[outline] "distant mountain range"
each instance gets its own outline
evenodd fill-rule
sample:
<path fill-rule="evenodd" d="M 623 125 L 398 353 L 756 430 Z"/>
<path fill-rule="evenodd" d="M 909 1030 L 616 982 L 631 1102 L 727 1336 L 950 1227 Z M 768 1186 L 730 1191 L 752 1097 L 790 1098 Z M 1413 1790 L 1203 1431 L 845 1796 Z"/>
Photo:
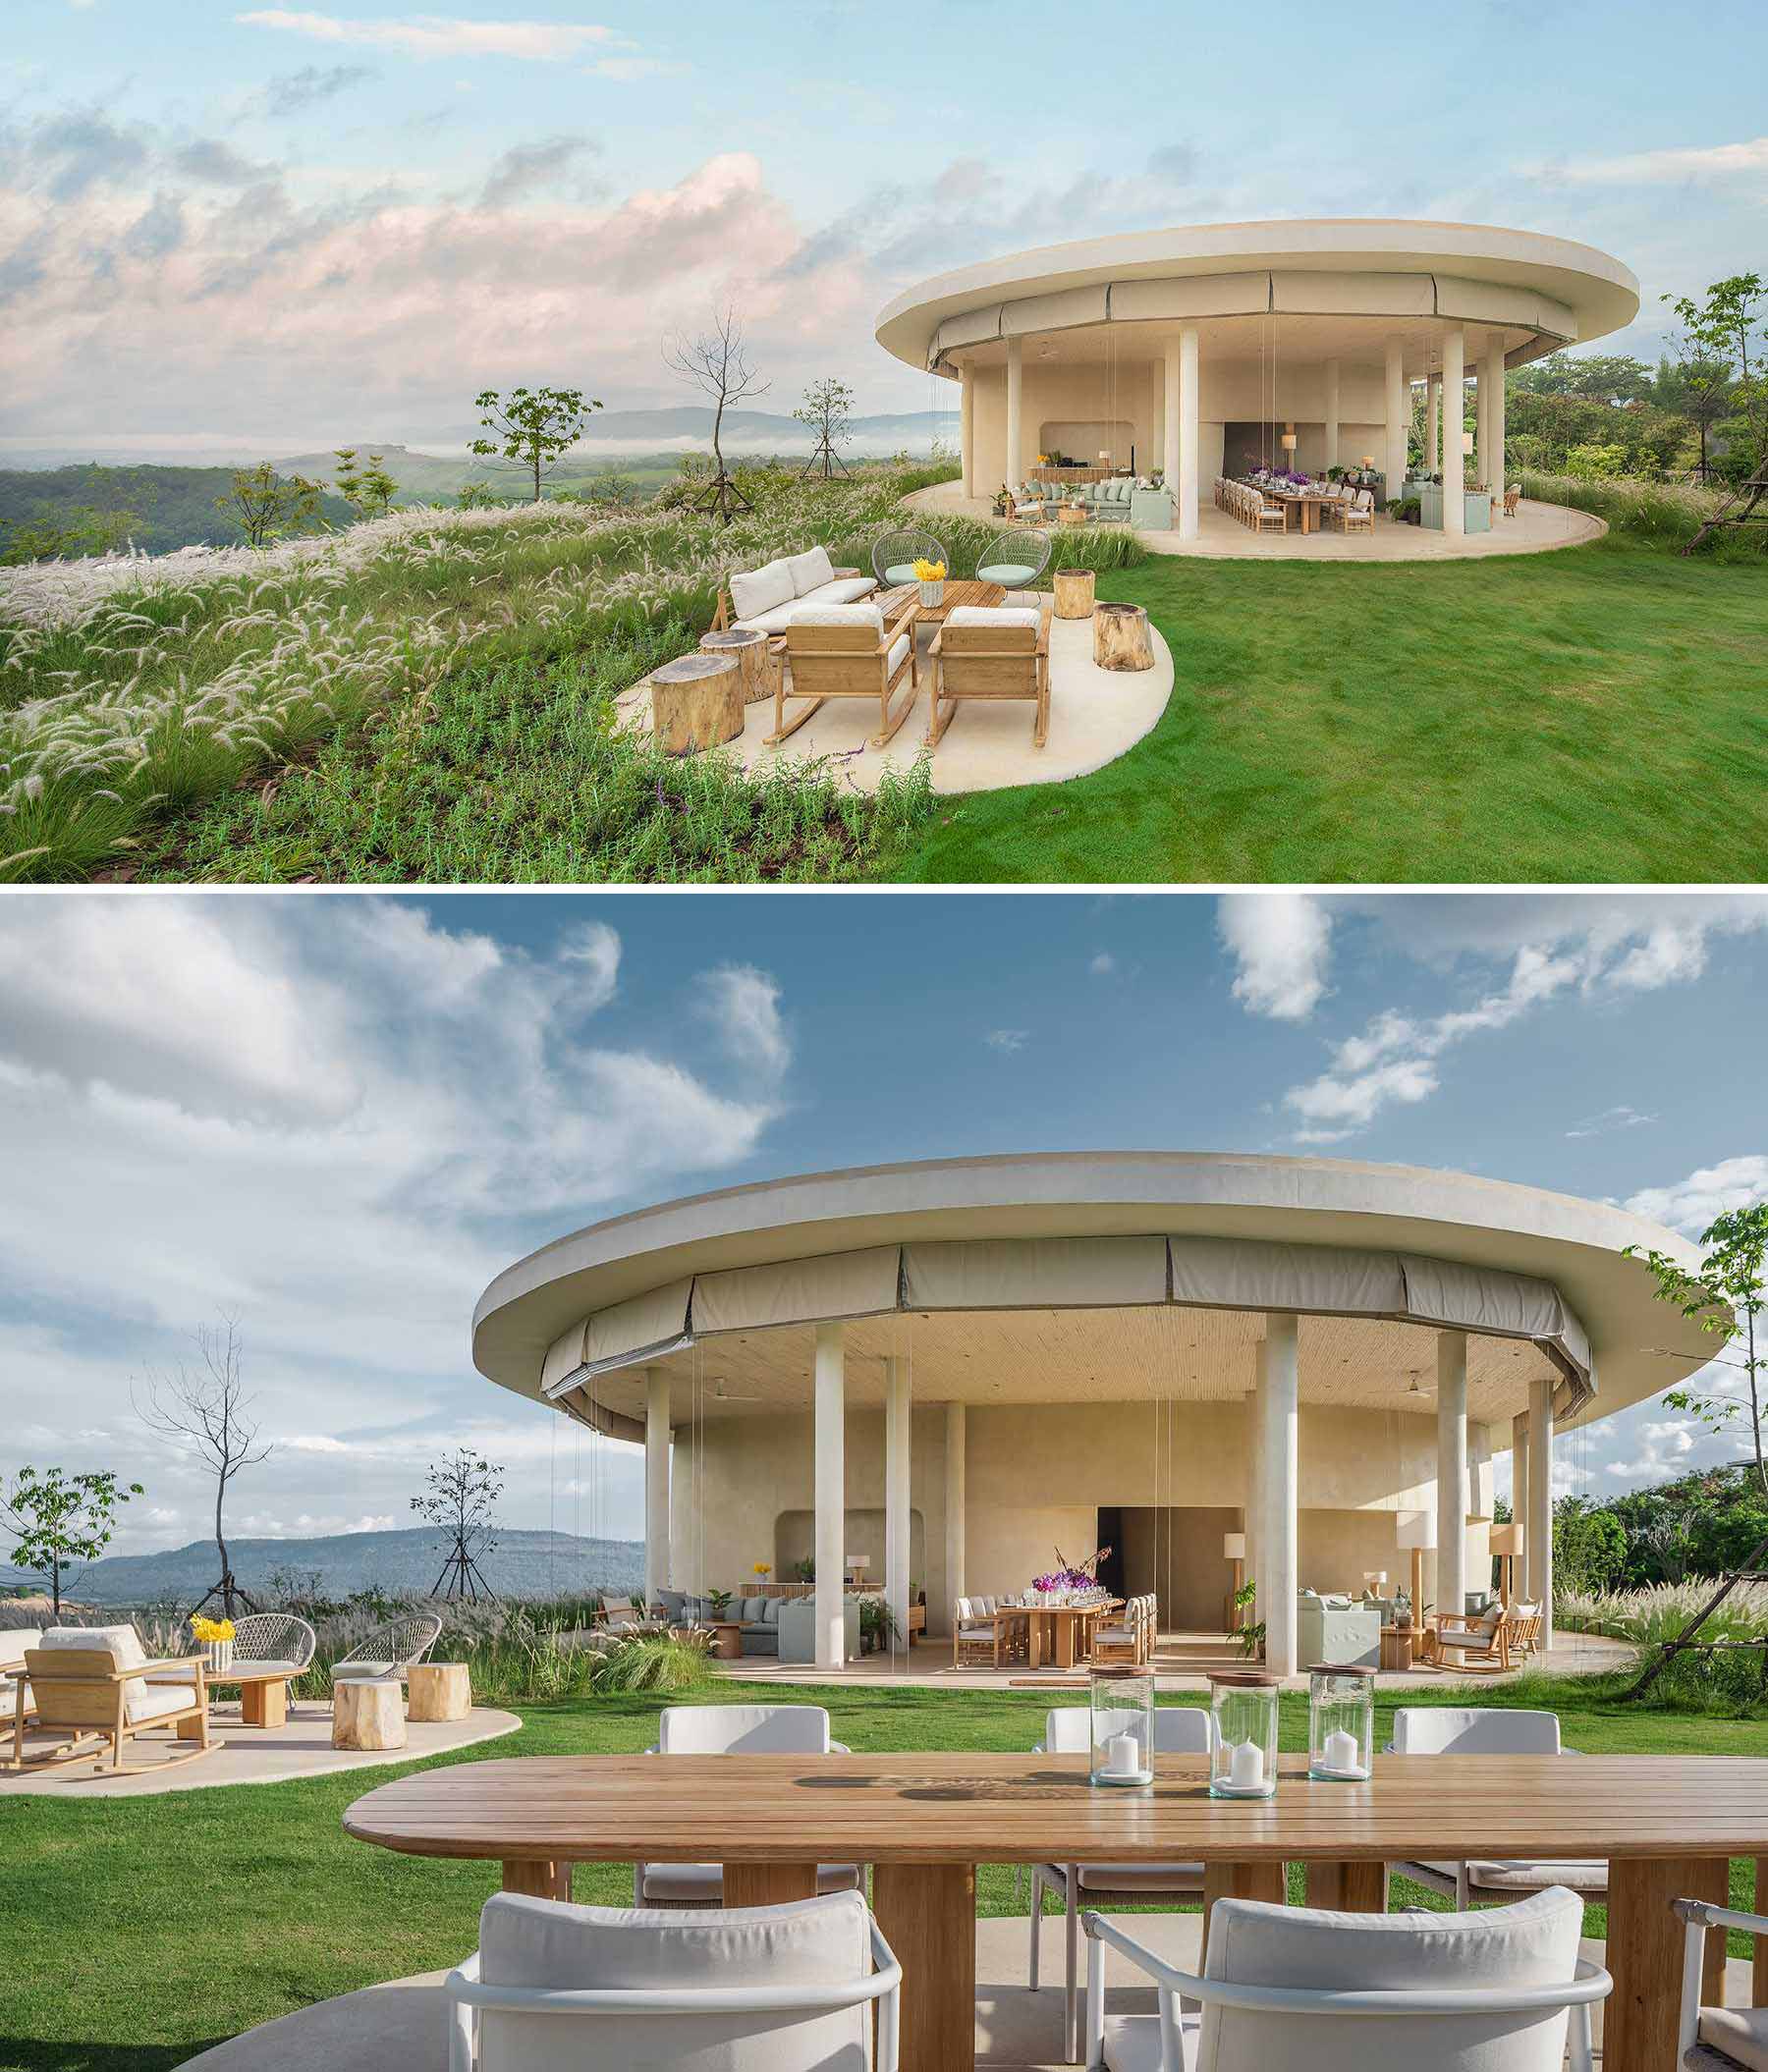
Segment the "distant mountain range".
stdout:
<path fill-rule="evenodd" d="M 425 1593 L 435 1581 L 444 1555 L 433 1529 L 415 1528 L 301 1539 L 234 1539 L 229 1542 L 236 1580 L 253 1594 L 293 1583 L 336 1600 L 374 1585 L 389 1595 Z M 501 1597 L 536 1598 L 594 1590 L 630 1593 L 643 1584 L 642 1543 L 513 1529 L 500 1534 L 498 1548 L 480 1563 L 486 1581 Z M 72 1593 L 81 1602 L 107 1605 L 192 1604 L 214 1582 L 218 1563 L 213 1542 L 198 1541 L 174 1551 L 105 1557 L 80 1576 Z M 0 1565 L 0 1586 L 35 1587 L 40 1579 Z"/>

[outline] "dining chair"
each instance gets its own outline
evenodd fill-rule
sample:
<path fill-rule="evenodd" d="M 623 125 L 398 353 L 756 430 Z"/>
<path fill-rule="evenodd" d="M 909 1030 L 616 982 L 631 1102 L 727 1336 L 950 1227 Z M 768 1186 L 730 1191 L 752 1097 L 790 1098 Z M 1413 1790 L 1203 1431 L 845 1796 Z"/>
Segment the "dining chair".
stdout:
<path fill-rule="evenodd" d="M 1701 1998 L 1706 1934 L 1711 1930 L 1740 1933 L 1758 1940 L 1768 1937 L 1768 1916 L 1744 1913 L 1686 1898 L 1674 1901 L 1674 1911 L 1685 1923 L 1684 1964 L 1677 2063 L 1688 2072 L 1758 2072 L 1768 2060 L 1768 2006 L 1738 2007 L 1702 2005 Z"/>
<path fill-rule="evenodd" d="M 845 1893 L 775 1906 L 658 1915 L 496 1892 L 481 1909 L 478 1949 L 447 1976 L 450 2072 L 567 2072 L 585 2065 L 680 2067 L 690 2072 L 898 2072 L 901 1968 L 859 1895 Z M 872 2004 L 877 2008 L 875 2056 L 869 2045 Z"/>
<path fill-rule="evenodd" d="M 645 1753 L 658 1756 L 754 1754 L 812 1756 L 851 1752 L 847 1745 L 830 1739 L 828 1711 L 821 1707 L 797 1704 L 671 1706 L 660 1709 L 658 1739 Z M 720 1863 L 634 1863 L 635 1907 L 714 1908 L 723 1904 L 723 1869 Z M 851 1864 L 818 1864 L 817 1881 L 819 1895 L 856 1891 L 861 1884 L 860 1867 Z"/>
<path fill-rule="evenodd" d="M 1397 1708 L 1391 1752 L 1402 1755 L 1512 1756 L 1575 1754 L 1562 1746 L 1559 1718 L 1550 1711 L 1495 1708 Z M 1566 1886 L 1592 1900 L 1602 1901 L 1608 1889 L 1607 1861 L 1495 1859 L 1397 1861 L 1392 1870 L 1453 1900 L 1462 1911 L 1479 1902 L 1506 1902 L 1555 1886 Z"/>
<path fill-rule="evenodd" d="M 1583 1902 L 1572 1891 L 1554 1888 L 1498 1911 L 1476 1915 L 1358 1916 L 1240 1899 L 1219 1899 L 1212 1913 L 1203 1976 L 1181 1972 L 1090 1909 L 1081 1918 L 1088 1940 L 1087 2066 L 1102 2072 L 1350 2072 L 1378 2064 L 1451 2072 L 1591 2072 L 1590 2008 L 1613 1990 L 1609 1973 L 1579 1956 Z M 1106 2017 L 1106 1949 L 1127 1958 L 1156 1986 L 1158 2014 Z"/>
<path fill-rule="evenodd" d="M 1046 1887 L 1063 1893 L 1065 1917 L 1065 2062 L 1078 2062 L 1078 1959 L 1080 1897 L 1120 1905 L 1157 1897 L 1201 1895 L 1205 1869 L 1201 1862 L 1036 1864 L 1031 1869 L 1029 1990 L 1040 1990 L 1039 1946 L 1043 1892 Z M 1202 1707 L 1157 1707 L 1153 1739 L 1154 1754 L 1209 1754 L 1212 1718 Z M 1060 1707 L 1048 1711 L 1044 1740 L 1032 1753 L 1091 1753 L 1091 1707 Z"/>

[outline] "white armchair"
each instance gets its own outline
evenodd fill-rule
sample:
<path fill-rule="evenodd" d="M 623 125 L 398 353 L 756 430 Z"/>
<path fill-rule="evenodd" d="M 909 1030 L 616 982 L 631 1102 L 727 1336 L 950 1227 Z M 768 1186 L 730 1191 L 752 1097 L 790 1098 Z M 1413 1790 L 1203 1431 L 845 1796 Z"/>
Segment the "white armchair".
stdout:
<path fill-rule="evenodd" d="M 1088 1940 L 1087 2065 L 1099 2072 L 1366 2072 L 1369 2066 L 1429 2067 L 1431 2072 L 1591 2072 L 1589 2008 L 1613 1990 L 1608 1973 L 1578 1956 L 1583 1903 L 1571 1891 L 1555 1888 L 1501 1910 L 1469 1915 L 1352 1916 L 1244 1900 L 1218 1900 L 1212 1916 L 1204 1977 L 1182 1973 L 1090 1910 L 1081 1919 Z M 1128 1957 L 1157 1987 L 1159 2014 L 1106 2018 L 1106 1948 Z"/>
<path fill-rule="evenodd" d="M 1519 1709 L 1402 1707 L 1396 1710 L 1392 1753 L 1417 1755 L 1575 1755 L 1562 1746 L 1558 1716 L 1548 1711 Z M 1486 1858 L 1458 1862 L 1442 1860 L 1403 1861 L 1391 1867 L 1402 1875 L 1454 1900 L 1463 1911 L 1479 1902 L 1509 1902 L 1552 1886 L 1569 1887 L 1590 1901 L 1606 1898 L 1609 1868 L 1604 1860 L 1525 1860 Z"/>
<path fill-rule="evenodd" d="M 850 1752 L 846 1745 L 830 1739 L 828 1712 L 810 1705 L 708 1705 L 664 1707 L 660 1713 L 658 1741 L 646 1753 L 660 1755 L 774 1754 L 811 1756 Z M 635 1906 L 719 1907 L 723 1897 L 723 1870 L 719 1863 L 634 1864 Z M 861 1883 L 859 1867 L 850 1864 L 819 1864 L 817 1892 L 824 1895 L 857 1890 Z"/>
<path fill-rule="evenodd" d="M 1734 1930 L 1756 1938 L 1768 1937 L 1768 1917 L 1730 1910 L 1699 1901 L 1682 1899 L 1675 1902 L 1675 1911 L 1685 1924 L 1685 1950 L 1677 2063 L 1688 2072 L 1754 2072 L 1768 2060 L 1768 2007 L 1738 2008 L 1701 2005 L 1706 1932 L 1714 1929 L 1722 1935 Z"/>
<path fill-rule="evenodd" d="M 1029 1988 L 1038 1991 L 1042 1896 L 1046 1887 L 1062 1892 L 1065 1902 L 1065 2061 L 1072 2064 L 1079 2059 L 1078 1966 L 1080 1899 L 1119 1904 L 1155 1897 L 1202 1894 L 1205 1869 L 1201 1862 L 1039 1864 L 1031 1870 Z M 1210 1752 L 1211 1717 L 1202 1707 L 1157 1707 L 1154 1716 L 1154 1753 L 1206 1755 Z M 1045 1739 L 1032 1753 L 1090 1753 L 1091 1743 L 1091 1707 L 1054 1707 L 1047 1713 Z"/>
<path fill-rule="evenodd" d="M 574 2072 L 584 2065 L 667 2065 L 681 2072 L 864 2072 L 872 2063 L 869 2005 L 877 2003 L 876 2072 L 898 2072 L 901 1969 L 858 1895 L 848 1893 L 773 1907 L 667 1914 L 589 1907 L 500 1892 L 487 1901 L 480 1917 L 480 1948 L 448 1976 L 450 2072 Z"/>

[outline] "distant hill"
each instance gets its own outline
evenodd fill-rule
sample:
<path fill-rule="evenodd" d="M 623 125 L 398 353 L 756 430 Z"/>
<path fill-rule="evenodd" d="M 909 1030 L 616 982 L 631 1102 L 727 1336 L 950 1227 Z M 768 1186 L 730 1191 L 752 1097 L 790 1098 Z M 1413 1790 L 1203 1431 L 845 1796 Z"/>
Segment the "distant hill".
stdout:
<path fill-rule="evenodd" d="M 375 1585 L 389 1594 L 426 1593 L 435 1581 L 443 1556 L 435 1532 L 417 1528 L 303 1539 L 233 1539 L 229 1544 L 236 1577 L 248 1591 L 274 1589 L 276 1582 L 296 1578 L 304 1589 L 316 1574 L 319 1595 L 339 1599 Z M 643 1584 L 642 1543 L 513 1529 L 500 1535 L 498 1549 L 481 1563 L 487 1583 L 501 1596 L 527 1598 L 598 1589 L 627 1593 Z M 173 1551 L 106 1557 L 79 1576 L 74 1593 L 83 1603 L 115 1604 L 193 1603 L 216 1577 L 217 1555 L 212 1542 L 200 1541 Z M 0 1567 L 0 1583 L 33 1584 L 37 1579 Z"/>
<path fill-rule="evenodd" d="M 42 470 L 15 469 L 0 471 L 0 548 L 15 525 L 53 525 L 71 520 L 72 513 L 84 509 L 133 514 L 128 533 L 136 548 L 162 553 L 192 544 L 240 544 L 241 530 L 213 505 L 231 486 L 233 469 L 221 466 L 188 467 L 134 464 L 114 467 L 86 463 Z M 322 500 L 323 513 L 333 523 L 348 524 L 355 515 L 341 499 L 329 496 Z"/>

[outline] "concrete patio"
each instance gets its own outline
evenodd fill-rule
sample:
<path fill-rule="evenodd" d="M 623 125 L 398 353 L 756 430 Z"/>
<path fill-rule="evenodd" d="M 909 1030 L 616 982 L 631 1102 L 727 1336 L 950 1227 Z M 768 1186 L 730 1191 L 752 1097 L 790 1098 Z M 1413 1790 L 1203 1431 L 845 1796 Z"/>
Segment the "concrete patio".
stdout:
<path fill-rule="evenodd" d="M 443 1972 L 431 1972 L 370 1988 L 288 2015 L 187 2060 L 191 2072 L 353 2072 L 364 2065 L 396 2065 L 404 2072 L 447 2072 Z M 1063 1921 L 1046 1913 L 1039 1932 L 1043 1989 L 1034 1995 L 1027 1987 L 1028 1934 L 1024 1917 L 983 1920 L 976 1928 L 976 2062 L 997 2072 L 1062 2072 L 1063 1976 Z M 1134 1915 L 1130 1933 L 1170 1961 L 1194 1970 L 1198 1960 L 1200 1914 Z M 1108 1976 L 1120 1981 L 1108 1990 L 1110 2013 L 1155 2012 L 1153 1990 L 1130 1985 L 1121 1963 Z M 1727 1964 L 1726 1998 L 1729 2005 L 1749 2005 L 1751 1973 L 1748 1961 L 1734 1958 Z M 1605 1943 L 1586 1937 L 1581 1952 L 1595 1962 L 1603 1962 Z M 1601 2007 L 1596 2010 L 1596 2054 L 1601 2057 Z"/>

